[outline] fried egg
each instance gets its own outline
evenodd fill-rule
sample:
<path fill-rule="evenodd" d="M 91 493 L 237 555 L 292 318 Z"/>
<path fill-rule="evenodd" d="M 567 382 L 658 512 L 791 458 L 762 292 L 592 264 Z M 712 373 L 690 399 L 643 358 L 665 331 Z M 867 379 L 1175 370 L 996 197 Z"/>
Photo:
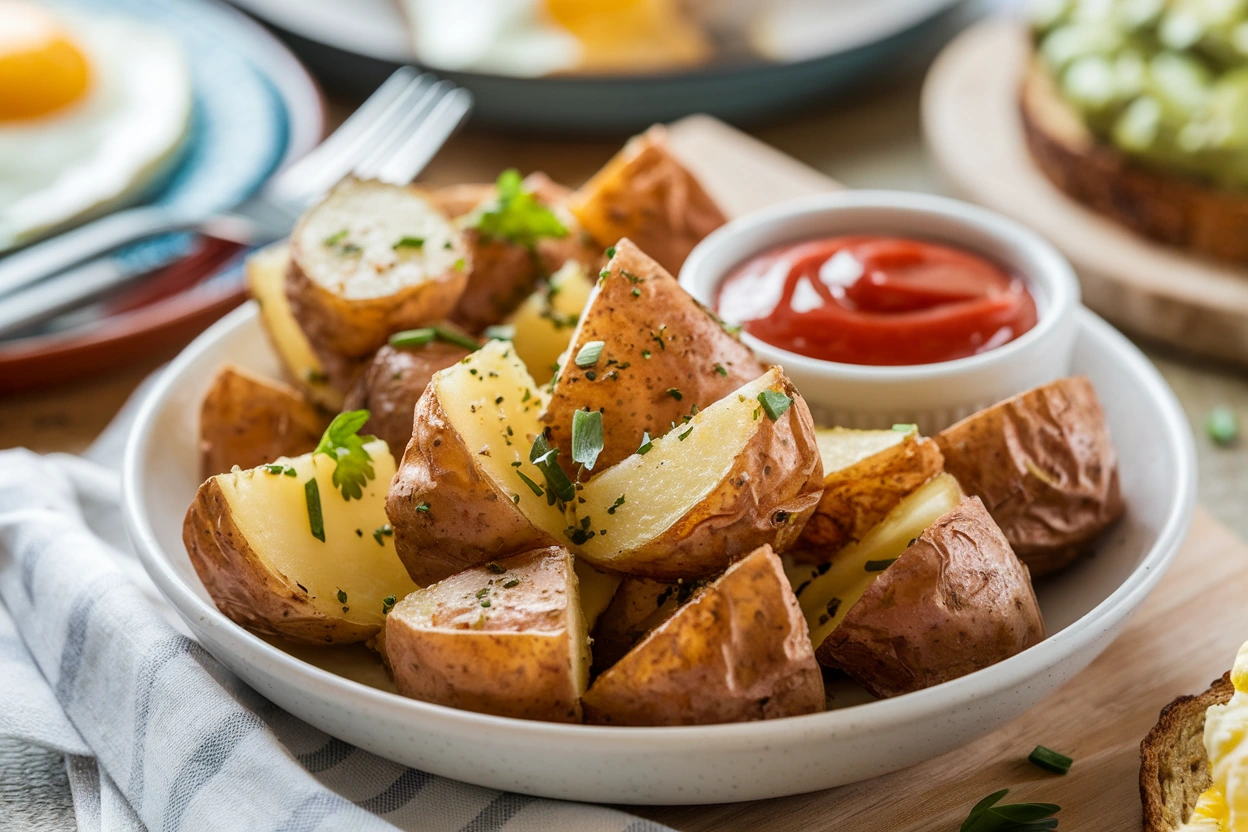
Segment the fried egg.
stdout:
<path fill-rule="evenodd" d="M 36 5 L 28 0 L 0 0 L 0 252 L 139 198 L 174 162 L 188 135 L 193 105 L 192 83 L 183 51 L 175 38 L 158 27 L 130 18 L 84 12 L 69 6 Z"/>

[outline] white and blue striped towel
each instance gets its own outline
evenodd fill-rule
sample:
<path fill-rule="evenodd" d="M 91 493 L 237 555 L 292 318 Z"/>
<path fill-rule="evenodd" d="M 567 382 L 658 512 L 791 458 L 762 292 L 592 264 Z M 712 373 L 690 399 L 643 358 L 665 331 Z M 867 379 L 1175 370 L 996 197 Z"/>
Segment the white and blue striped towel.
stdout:
<path fill-rule="evenodd" d="M 119 517 L 117 473 L 94 461 L 65 455 L 39 456 L 20 449 L 0 453 L 0 736 L 64 753 L 80 830 L 230 830 L 299 832 L 317 830 L 408 830 L 462 832 L 545 830 L 656 832 L 667 828 L 611 809 L 525 797 L 464 784 L 392 763 L 333 738 L 283 712 L 242 683 L 185 634 L 132 555 Z M 111 461 L 120 460 L 116 426 L 88 456 Z"/>

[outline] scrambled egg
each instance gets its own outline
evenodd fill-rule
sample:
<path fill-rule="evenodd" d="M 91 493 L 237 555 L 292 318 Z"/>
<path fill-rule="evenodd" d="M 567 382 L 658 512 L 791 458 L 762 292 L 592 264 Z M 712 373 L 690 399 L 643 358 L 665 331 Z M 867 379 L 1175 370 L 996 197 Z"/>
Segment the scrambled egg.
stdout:
<path fill-rule="evenodd" d="M 1204 740 L 1212 770 L 1213 784 L 1201 797 L 1189 820 L 1178 832 L 1248 832 L 1248 642 L 1238 652 L 1231 678 L 1236 692 L 1227 704 L 1211 706 L 1207 711 Z"/>

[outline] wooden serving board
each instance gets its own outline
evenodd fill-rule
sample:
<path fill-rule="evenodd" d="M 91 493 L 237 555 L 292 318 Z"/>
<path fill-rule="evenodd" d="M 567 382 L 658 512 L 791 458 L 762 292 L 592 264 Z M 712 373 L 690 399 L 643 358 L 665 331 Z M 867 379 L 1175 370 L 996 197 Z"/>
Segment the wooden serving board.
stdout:
<path fill-rule="evenodd" d="M 1047 237 L 1073 262 L 1082 280 L 1084 304 L 1127 331 L 1164 341 L 1195 353 L 1248 365 L 1248 268 L 1221 263 L 1150 241 L 1085 208 L 1054 187 L 1031 161 L 1023 136 L 1017 95 L 1030 49 L 1023 23 L 1010 19 L 993 19 L 973 27 L 950 44 L 936 61 L 927 78 L 922 97 L 923 124 L 929 150 L 951 185 L 967 197 L 1019 220 Z"/>
<path fill-rule="evenodd" d="M 962 749 L 899 773 L 824 792 L 752 803 L 704 807 L 625 807 L 681 830 L 835 830 L 839 832 L 954 832 L 980 797 L 1010 787 L 1009 801 L 1061 804 L 1061 829 L 1073 832 L 1138 832 L 1142 827 L 1138 791 L 1139 745 L 1163 706 L 1178 695 L 1198 692 L 1229 668 L 1239 647 L 1248 637 L 1248 546 L 1201 509 L 1178 559 L 1111 648 L 1059 692 L 1006 727 Z M 792 197 L 841 187 L 826 176 L 715 120 L 696 116 L 672 125 L 673 146 L 732 215 Z M 1051 775 L 1025 762 L 1028 754 L 1038 743 L 1068 754 L 1077 760 L 1068 776 Z"/>

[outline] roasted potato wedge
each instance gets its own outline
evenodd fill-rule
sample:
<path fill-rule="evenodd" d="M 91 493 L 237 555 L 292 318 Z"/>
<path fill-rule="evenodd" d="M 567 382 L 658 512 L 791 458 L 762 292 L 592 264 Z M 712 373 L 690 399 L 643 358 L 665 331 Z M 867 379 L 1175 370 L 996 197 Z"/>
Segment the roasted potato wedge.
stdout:
<path fill-rule="evenodd" d="M 366 357 L 382 346 L 393 332 L 445 319 L 460 299 L 470 266 L 462 234 L 423 196 L 415 190 L 372 181 L 347 179 L 300 219 L 290 237 L 291 262 L 284 287 L 294 315 L 321 361 L 335 355 L 351 358 Z"/>
<path fill-rule="evenodd" d="M 1044 636 L 1043 622 L 1026 567 L 1016 557 L 977 497 L 966 497 L 950 474 L 941 474 L 908 496 L 870 533 L 841 552 L 828 564 L 788 569 L 821 663 L 844 671 L 877 697 L 894 696 L 950 680 L 998 662 L 1039 642 Z"/>
<path fill-rule="evenodd" d="M 818 712 L 825 708 L 825 693 L 804 620 L 777 557 L 766 545 L 744 557 L 646 636 L 618 662 L 598 676 L 583 698 L 585 722 L 618 725 L 680 725 L 725 723 L 774 718 Z"/>
<path fill-rule="evenodd" d="M 509 342 L 490 341 L 480 350 L 435 375 L 415 407 L 414 432 L 388 496 L 386 510 L 395 531 L 397 551 L 415 580 L 425 586 L 463 570 L 523 551 L 557 544 L 556 530 L 565 528 L 562 511 L 526 483 L 543 483 L 543 474 L 529 460 L 530 449 L 541 430 L 538 419 L 546 397 L 533 383 Z"/>
<path fill-rule="evenodd" d="M 565 722 L 580 722 L 580 697 L 586 688 L 589 664 L 589 646 L 572 556 L 565 549 L 554 547 L 532 551 L 462 572 L 407 596 L 390 612 L 386 625 L 385 647 L 399 692 L 413 698 L 467 710 L 517 718 Z"/>
<path fill-rule="evenodd" d="M 575 570 L 579 581 L 581 605 L 587 631 L 592 632 L 606 609 L 611 603 L 622 581 L 622 576 L 597 569 L 581 558 L 575 558 Z"/>
<path fill-rule="evenodd" d="M 587 275 L 583 265 L 575 261 L 570 261 L 551 276 L 547 284 L 536 291 L 508 318 L 507 323 L 512 329 L 512 343 L 536 384 L 546 384 L 552 377 L 562 355 L 566 351 L 578 321 L 594 285 Z"/>
<path fill-rule="evenodd" d="M 260 306 L 260 319 L 266 335 L 282 364 L 287 378 L 311 400 L 329 412 L 341 411 L 344 391 L 332 385 L 324 364 L 315 352 L 291 310 L 285 291 L 285 281 L 290 262 L 288 245 L 278 242 L 255 252 L 247 258 L 245 269 L 249 294 Z"/>
<path fill-rule="evenodd" d="M 614 595 L 591 631 L 593 640 L 592 671 L 596 676 L 618 662 L 646 635 L 673 615 L 705 583 L 701 581 L 683 581 L 679 583 L 669 583 L 627 575 L 620 582 Z"/>
<path fill-rule="evenodd" d="M 853 430 L 841 428 L 818 429 L 816 435 L 824 470 L 824 492 L 818 507 L 812 515 L 791 554 L 799 562 L 825 562 L 846 546 L 860 539 L 875 526 L 906 496 L 942 470 L 943 459 L 935 442 L 919 436 L 913 426 L 899 426 L 892 430 Z"/>
<path fill-rule="evenodd" d="M 314 450 L 330 418 L 288 386 L 259 377 L 235 365 L 226 365 L 219 370 L 203 400 L 200 413 L 200 442 L 201 474 L 204 478 L 229 471 L 235 466 L 245 469 L 255 468 L 279 457 L 297 456 Z"/>
<path fill-rule="evenodd" d="M 668 145 L 666 128 L 657 125 L 635 137 L 572 197 L 568 207 L 584 229 L 604 248 L 626 236 L 671 273 L 678 273 L 685 259 L 698 242 L 726 221 L 723 213 L 690 172 L 674 155 Z"/>
<path fill-rule="evenodd" d="M 1125 506 L 1121 495 L 1116 451 L 1095 391 L 1087 377 L 1073 377 L 1060 380 L 1016 396 L 968 417 L 934 437 L 945 459 L 945 469 L 954 475 L 968 493 L 979 497 L 1034 578 L 1064 568 L 1085 553 L 1095 538 L 1123 514 Z"/>
<path fill-rule="evenodd" d="M 368 409 L 371 416 L 362 431 L 379 437 L 396 450 L 405 449 L 412 436 L 414 411 L 416 404 L 435 373 L 465 358 L 470 352 L 464 347 L 438 339 L 422 346 L 412 347 L 395 347 L 387 345 L 379 349 L 344 400 L 343 410 Z"/>
<path fill-rule="evenodd" d="M 793 545 L 822 494 L 822 468 L 814 438 L 813 422 L 805 404 L 778 366 L 698 413 L 689 422 L 653 441 L 647 453 L 637 453 L 589 480 L 577 492 L 569 534 L 578 554 L 600 568 L 662 580 L 695 579 L 720 573 L 735 560 L 767 543 L 780 552 Z M 761 400 L 773 396 L 790 403 L 780 412 L 769 413 Z"/>
<path fill-rule="evenodd" d="M 603 412 L 604 445 L 596 467 L 607 468 L 635 453 L 646 433 L 656 439 L 690 415 L 708 407 L 765 372 L 746 346 L 726 331 L 719 320 L 684 291 L 670 274 L 628 240 L 620 240 L 588 301 L 553 386 L 550 403 L 543 417 L 552 445 L 560 449 L 560 462 L 572 474 L 571 429 L 573 411 L 585 409 Z M 592 362 L 588 359 L 596 344 L 601 349 Z"/>
<path fill-rule="evenodd" d="M 338 462 L 326 454 L 306 454 L 257 468 L 213 476 L 200 487 L 184 521 L 183 539 L 195 570 L 218 608 L 232 620 L 257 632 L 309 644 L 336 644 L 365 641 L 377 633 L 384 623 L 385 598 L 401 597 L 415 588 L 395 552 L 384 509 L 386 491 L 394 472 L 394 461 L 384 442 L 376 440 L 364 445 L 376 475 L 365 484 L 361 498 L 346 500 L 332 481 Z M 321 520 L 318 528 L 314 498 Z"/>

